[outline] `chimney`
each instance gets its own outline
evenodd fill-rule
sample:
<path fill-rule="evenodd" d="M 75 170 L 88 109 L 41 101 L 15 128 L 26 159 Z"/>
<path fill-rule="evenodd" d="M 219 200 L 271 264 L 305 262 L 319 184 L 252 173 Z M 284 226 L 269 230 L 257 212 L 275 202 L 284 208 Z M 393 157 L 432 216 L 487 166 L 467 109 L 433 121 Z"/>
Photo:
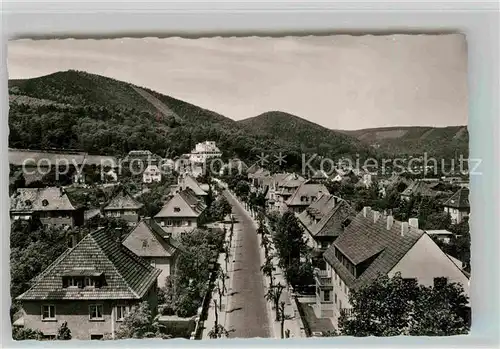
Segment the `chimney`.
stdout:
<path fill-rule="evenodd" d="M 367 218 L 368 217 L 368 213 L 371 211 L 371 207 L 365 206 L 363 209 L 363 214 L 364 218 Z"/>
<path fill-rule="evenodd" d="M 391 230 L 394 222 L 394 217 L 392 215 L 388 215 L 387 218 L 387 230 Z"/>
<path fill-rule="evenodd" d="M 380 216 L 380 212 L 376 211 L 373 211 L 373 217 L 374 223 L 376 223 Z"/>
<path fill-rule="evenodd" d="M 401 222 L 401 236 L 405 236 L 406 233 L 407 235 L 409 228 L 409 223 L 407 222 Z"/>
<path fill-rule="evenodd" d="M 410 218 L 408 222 L 408 223 L 411 228 L 418 229 L 419 227 L 418 218 Z"/>

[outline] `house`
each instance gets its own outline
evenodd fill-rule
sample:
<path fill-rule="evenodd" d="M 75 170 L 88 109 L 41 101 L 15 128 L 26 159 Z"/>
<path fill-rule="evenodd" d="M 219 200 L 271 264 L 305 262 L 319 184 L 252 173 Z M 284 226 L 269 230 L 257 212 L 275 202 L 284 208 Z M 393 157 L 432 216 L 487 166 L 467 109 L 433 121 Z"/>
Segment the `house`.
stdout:
<path fill-rule="evenodd" d="M 470 212 L 469 193 L 469 189 L 465 187 L 462 187 L 449 198 L 448 200 L 443 203 L 444 211 L 450 214 L 452 223 L 457 224 L 462 222 L 464 218 L 469 216 Z"/>
<path fill-rule="evenodd" d="M 201 198 L 206 198 L 209 192 L 203 188 L 201 184 L 191 175 L 186 173 L 183 173 L 178 175 L 178 184 L 171 186 L 170 191 L 173 195 L 174 194 L 187 189 L 188 188 L 192 190 L 195 195 Z"/>
<path fill-rule="evenodd" d="M 287 211 L 286 202 L 289 199 L 299 186 L 303 184 L 306 180 L 299 175 L 293 173 L 286 176 L 282 178 L 278 178 L 275 183 L 274 195 L 275 197 L 275 208 L 281 212 Z"/>
<path fill-rule="evenodd" d="M 254 187 L 258 187 L 262 184 L 262 180 L 267 177 L 270 176 L 270 171 L 263 168 L 259 168 L 253 173 L 248 174 L 248 178 Z"/>
<path fill-rule="evenodd" d="M 45 225 L 68 227 L 78 226 L 84 224 L 84 208 L 74 203 L 68 196 L 62 187 L 49 187 L 47 188 L 19 188 L 14 192 L 10 198 L 10 216 L 12 220 L 24 219 L 28 220 L 35 216 L 40 219 L 41 223 Z"/>
<path fill-rule="evenodd" d="M 306 181 L 299 185 L 294 192 L 285 203 L 287 209 L 293 211 L 291 212 L 300 213 L 304 210 L 310 205 L 324 194 L 329 194 L 328 190 L 323 184 L 313 183 Z"/>
<path fill-rule="evenodd" d="M 154 267 L 162 271 L 158 278 L 158 286 L 163 288 L 166 284 L 166 278 L 173 273 L 176 258 L 178 254 L 179 250 L 178 242 L 173 239 L 151 218 L 144 218 L 132 229 L 122 242 L 125 247 L 148 262 Z"/>
<path fill-rule="evenodd" d="M 455 282 L 462 285 L 467 296 L 469 295 L 469 282 L 468 278 L 425 232 L 418 228 L 418 221 L 415 217 L 406 222 L 396 221 L 393 216 L 374 211 L 370 207 L 366 207 L 351 220 L 342 233 L 323 254 L 327 267 L 326 273 L 316 276 L 317 296 L 315 307 L 318 316 L 331 318 L 333 326 L 337 327 L 339 315 L 343 312 L 349 313 L 350 306 L 348 296 L 351 291 L 370 284 L 380 275 L 394 276 L 398 271 L 404 279 L 416 279 L 419 284 L 430 286 L 439 282 Z"/>
<path fill-rule="evenodd" d="M 322 170 L 318 170 L 314 172 L 310 178 L 310 182 L 321 183 L 325 183 L 329 178 L 328 174 L 324 171 Z"/>
<path fill-rule="evenodd" d="M 103 209 L 103 214 L 108 217 L 114 217 L 122 219 L 130 223 L 131 224 L 136 224 L 139 220 L 139 211 L 143 204 L 139 202 L 133 197 L 124 190 L 122 189 L 115 195 Z"/>
<path fill-rule="evenodd" d="M 157 278 L 161 271 L 155 268 L 114 239 L 111 231 L 102 228 L 87 235 L 74 247 L 66 251 L 33 280 L 31 288 L 16 298 L 22 304 L 22 317 L 25 328 L 41 330 L 46 338 L 54 339 L 62 323 L 66 321 L 73 339 L 87 340 L 92 339 L 102 339 L 108 336 L 114 338 L 116 331 L 131 307 L 143 301 L 148 301 L 154 313 L 157 308 Z"/>
<path fill-rule="evenodd" d="M 440 193 L 437 191 L 435 191 L 431 189 L 430 185 L 426 182 L 417 180 L 410 184 L 401 194 L 401 198 L 402 200 L 406 200 L 408 201 L 413 196 L 431 197 L 435 197 Z"/>
<path fill-rule="evenodd" d="M 196 163 L 205 163 L 208 159 L 219 158 L 222 156 L 222 152 L 220 150 L 216 145 L 216 142 L 212 141 L 205 141 L 195 145 L 195 149 L 191 150 L 190 158 L 191 162 Z"/>
<path fill-rule="evenodd" d="M 425 231 L 429 236 L 437 239 L 445 243 L 449 243 L 454 236 L 455 235 L 451 232 L 447 230 L 443 229 L 439 230 L 427 230 Z"/>
<path fill-rule="evenodd" d="M 307 245 L 314 250 L 324 252 L 330 245 L 343 231 L 347 220 L 351 217 L 355 216 L 355 211 L 346 201 L 336 196 L 328 194 L 324 194 L 309 206 L 301 213 L 297 217 L 307 234 Z"/>
<path fill-rule="evenodd" d="M 160 170 L 157 165 L 151 164 L 149 164 L 146 168 L 143 173 L 143 183 L 161 182 L 162 175 Z"/>
<path fill-rule="evenodd" d="M 118 175 L 115 169 L 113 168 L 112 168 L 107 171 L 103 172 L 103 180 L 109 182 L 116 182 L 118 179 Z"/>
<path fill-rule="evenodd" d="M 174 239 L 179 239 L 183 233 L 187 233 L 197 228 L 200 216 L 206 208 L 204 201 L 196 196 L 194 192 L 191 189 L 187 188 L 172 195 L 164 205 L 158 214 L 154 215 L 154 219 L 159 226 Z"/>

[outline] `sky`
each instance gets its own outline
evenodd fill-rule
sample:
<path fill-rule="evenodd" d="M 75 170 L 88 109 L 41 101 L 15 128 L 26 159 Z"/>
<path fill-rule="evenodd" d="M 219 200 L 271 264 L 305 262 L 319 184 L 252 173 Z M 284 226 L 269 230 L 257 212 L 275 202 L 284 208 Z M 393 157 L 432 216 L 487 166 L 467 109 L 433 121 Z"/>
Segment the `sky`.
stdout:
<path fill-rule="evenodd" d="M 272 38 L 268 37 L 223 38 L 219 37 L 195 39 L 171 38 L 155 38 L 30 40 L 26 39 L 8 42 L 8 69 L 10 78 L 30 78 L 70 69 L 82 70 L 133 83 L 214 111 L 236 120 L 252 117 L 267 111 L 278 110 L 290 113 L 332 129 L 355 129 L 394 126 L 446 126 L 467 124 L 467 47 L 465 37 L 458 34 L 445 35 L 426 35 L 358 36 L 340 35 Z"/>

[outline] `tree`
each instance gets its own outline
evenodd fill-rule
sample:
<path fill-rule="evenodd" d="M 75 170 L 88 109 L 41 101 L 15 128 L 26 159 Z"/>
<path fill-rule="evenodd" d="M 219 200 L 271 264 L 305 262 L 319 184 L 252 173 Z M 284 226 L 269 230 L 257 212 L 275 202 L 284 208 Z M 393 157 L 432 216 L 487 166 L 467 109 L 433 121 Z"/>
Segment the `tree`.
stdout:
<path fill-rule="evenodd" d="M 282 292 L 284 290 L 285 286 L 280 283 L 278 283 L 268 289 L 266 294 L 265 295 L 266 300 L 270 301 L 273 303 L 275 310 L 276 317 L 275 321 L 279 321 L 280 317 L 279 308 L 279 303 Z"/>
<path fill-rule="evenodd" d="M 116 337 L 119 339 L 134 338 L 151 338 L 156 337 L 165 338 L 161 331 L 165 328 L 158 321 L 158 319 L 153 317 L 150 307 L 146 300 L 138 305 L 134 306 L 125 317 L 122 323 L 116 332 Z"/>
<path fill-rule="evenodd" d="M 64 321 L 58 330 L 57 337 L 58 340 L 69 340 L 72 338 L 71 334 L 71 330 L 68 328 L 67 323 L 68 322 Z"/>
<path fill-rule="evenodd" d="M 284 324 L 286 319 L 287 320 L 291 319 L 293 318 L 289 315 L 285 314 L 285 302 L 282 301 L 280 304 L 279 309 L 279 314 L 281 333 L 281 337 L 282 339 L 285 338 Z"/>
<path fill-rule="evenodd" d="M 39 330 L 35 330 L 28 328 L 13 327 L 12 330 L 12 339 L 15 340 L 42 340 L 43 338 L 43 334 L 44 333 Z"/>
<path fill-rule="evenodd" d="M 248 195 L 250 191 L 250 188 L 249 183 L 243 180 L 240 180 L 237 184 L 234 190 L 236 195 L 241 198 L 246 198 Z"/>
<path fill-rule="evenodd" d="M 264 275 L 268 277 L 269 277 L 270 286 L 272 289 L 273 285 L 273 273 L 275 270 L 275 268 L 272 260 L 273 258 L 272 256 L 266 255 L 266 259 L 264 263 L 260 268 Z"/>
<path fill-rule="evenodd" d="M 451 335 L 468 333 L 467 312 L 467 296 L 463 294 L 463 289 L 460 285 L 452 283 L 445 285 L 433 287 L 429 287 L 417 284 L 416 279 L 402 279 L 399 273 L 395 277 L 380 276 L 372 283 L 357 290 L 352 290 L 349 294 L 349 302 L 352 307 L 349 313 L 342 311 L 339 321 L 339 330 L 342 335 L 365 336 L 422 335 Z"/>

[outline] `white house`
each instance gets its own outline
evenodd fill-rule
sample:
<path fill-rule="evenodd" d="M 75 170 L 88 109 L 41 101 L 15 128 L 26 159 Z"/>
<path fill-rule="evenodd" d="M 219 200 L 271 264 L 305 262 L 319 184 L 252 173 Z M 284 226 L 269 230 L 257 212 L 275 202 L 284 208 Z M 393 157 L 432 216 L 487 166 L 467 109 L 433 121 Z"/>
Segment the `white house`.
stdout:
<path fill-rule="evenodd" d="M 190 155 L 190 160 L 195 163 L 205 163 L 208 159 L 220 157 L 222 156 L 222 153 L 214 141 L 207 141 L 196 144 L 195 149 L 193 149 Z"/>
<path fill-rule="evenodd" d="M 383 214 L 366 207 L 347 225 L 343 232 L 323 254 L 327 267 L 326 272 L 316 276 L 317 292 L 315 310 L 317 316 L 330 318 L 335 328 L 338 324 L 338 319 L 343 311 L 349 316 L 350 305 L 348 296 L 351 291 L 367 285 L 374 281 L 378 275 L 387 275 L 392 278 L 398 271 L 403 279 L 415 279 L 419 284 L 430 286 L 436 283 L 447 282 L 456 282 L 463 286 L 465 294 L 469 297 L 469 281 L 466 275 L 436 244 L 427 233 L 418 228 L 418 219 L 412 218 L 407 222 L 396 221 L 393 216 Z"/>
<path fill-rule="evenodd" d="M 161 180 L 161 172 L 157 165 L 155 165 L 149 164 L 143 173 L 143 182 L 145 183 L 160 182 Z"/>

